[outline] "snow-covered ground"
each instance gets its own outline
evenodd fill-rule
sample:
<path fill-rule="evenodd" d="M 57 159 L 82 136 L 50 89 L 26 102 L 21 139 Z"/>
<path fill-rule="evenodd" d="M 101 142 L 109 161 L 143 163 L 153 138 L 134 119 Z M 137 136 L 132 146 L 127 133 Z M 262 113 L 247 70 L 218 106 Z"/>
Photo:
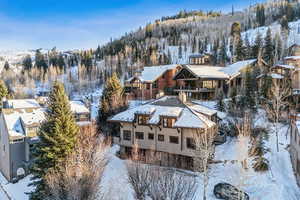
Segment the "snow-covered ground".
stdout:
<path fill-rule="evenodd" d="M 240 188 L 249 194 L 252 200 L 300 200 L 300 189 L 296 183 L 291 164 L 290 157 L 288 150 L 289 139 L 288 132 L 288 126 L 280 124 L 280 131 L 279 135 L 280 147 L 280 151 L 276 152 L 276 138 L 274 133 L 272 133 L 273 128 L 272 124 L 267 121 L 264 110 L 259 110 L 255 121 L 258 126 L 265 127 L 271 130 L 270 137 L 266 144 L 270 151 L 264 156 L 270 161 L 270 170 L 263 173 L 254 171 L 251 166 L 252 158 L 248 158 L 249 137 L 228 138 L 226 143 L 216 147 L 215 157 L 214 161 L 222 161 L 217 164 L 211 164 L 209 171 L 208 200 L 215 200 L 213 192 L 214 185 L 221 182 L 227 182 Z M 115 155 L 118 150 L 118 146 L 113 146 L 108 153 L 110 161 L 105 171 L 101 186 L 106 195 L 109 195 L 111 200 L 134 200 L 132 187 L 127 183 L 126 168 L 126 161 L 120 159 Z M 24 192 L 29 192 L 32 188 L 28 187 L 29 176 L 15 184 L 8 183 L 3 176 L 0 176 L 0 199 L 6 200 L 10 199 L 7 196 L 14 200 L 27 200 L 28 198 Z M 196 174 L 199 186 L 197 192 L 197 199 L 202 199 L 203 189 L 203 179 L 202 174 Z M 130 108 L 144 103 L 140 101 L 131 101 Z M 204 106 L 215 107 L 215 102 L 203 102 Z M 93 96 L 98 99 L 102 91 L 100 90 L 93 93 Z M 241 164 L 244 159 L 248 162 L 246 171 Z"/>

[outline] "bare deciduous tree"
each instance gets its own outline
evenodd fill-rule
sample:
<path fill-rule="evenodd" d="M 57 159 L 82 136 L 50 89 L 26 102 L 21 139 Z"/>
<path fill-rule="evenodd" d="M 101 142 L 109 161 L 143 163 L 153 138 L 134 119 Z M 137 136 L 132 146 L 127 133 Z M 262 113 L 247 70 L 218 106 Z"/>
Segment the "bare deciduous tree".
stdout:
<path fill-rule="evenodd" d="M 127 163 L 128 182 L 132 187 L 135 193 L 135 198 L 139 200 L 143 200 L 150 197 L 153 200 L 179 200 L 183 199 L 186 200 L 190 200 L 194 199 L 197 187 L 196 181 L 195 177 L 183 174 L 178 173 L 173 169 L 147 165 L 140 163 L 140 156 L 141 156 L 138 152 L 138 147 L 136 144 L 133 149 L 132 160 Z M 155 158 L 152 159 L 155 160 Z"/>
<path fill-rule="evenodd" d="M 167 200 L 193 200 L 195 197 L 195 195 L 197 187 L 196 178 L 193 176 L 191 176 L 183 174 L 175 173 L 177 172 L 173 169 L 169 169 L 156 167 L 152 167 L 151 170 L 151 183 L 149 188 L 148 193 L 152 200 L 162 200 L 160 199 Z"/>
<path fill-rule="evenodd" d="M 279 145 L 278 130 L 279 132 L 278 124 L 280 120 L 280 117 L 282 117 L 284 111 L 289 104 L 287 100 L 288 100 L 288 98 L 291 94 L 291 89 L 290 84 L 286 81 L 283 82 L 279 85 L 276 80 L 272 85 L 271 92 L 271 98 L 264 106 L 267 113 L 272 120 L 275 131 L 276 137 L 276 148 L 278 153 L 279 151 Z"/>
<path fill-rule="evenodd" d="M 75 152 L 68 157 L 67 161 L 64 165 L 60 166 L 49 172 L 46 178 L 47 186 L 51 195 L 51 200 L 95 200 L 104 199 L 104 195 L 101 191 L 100 185 L 103 175 L 104 170 L 108 162 L 106 155 L 106 151 L 109 146 L 108 144 L 104 142 L 103 138 L 98 136 L 97 135 L 94 130 L 89 129 L 82 132 L 81 133 L 78 139 L 76 148 Z"/>
<path fill-rule="evenodd" d="M 196 171 L 200 171 L 203 172 L 204 176 L 203 185 L 203 200 L 207 200 L 207 188 L 209 179 L 209 175 L 208 168 L 209 161 L 213 155 L 214 151 L 214 144 L 213 144 L 215 137 L 215 132 L 214 127 L 210 127 L 205 130 L 203 129 L 197 129 L 197 131 L 195 135 L 194 133 L 195 143 L 195 158 L 194 167 Z"/>

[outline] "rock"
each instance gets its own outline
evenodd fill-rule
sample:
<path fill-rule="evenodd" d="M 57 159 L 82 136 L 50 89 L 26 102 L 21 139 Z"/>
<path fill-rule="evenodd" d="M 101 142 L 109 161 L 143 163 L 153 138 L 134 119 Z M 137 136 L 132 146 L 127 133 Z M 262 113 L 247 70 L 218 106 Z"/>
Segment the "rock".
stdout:
<path fill-rule="evenodd" d="M 231 200 L 249 200 L 249 195 L 246 193 L 240 190 L 234 186 L 230 184 L 226 183 L 218 183 L 214 188 L 214 194 L 218 199 Z"/>

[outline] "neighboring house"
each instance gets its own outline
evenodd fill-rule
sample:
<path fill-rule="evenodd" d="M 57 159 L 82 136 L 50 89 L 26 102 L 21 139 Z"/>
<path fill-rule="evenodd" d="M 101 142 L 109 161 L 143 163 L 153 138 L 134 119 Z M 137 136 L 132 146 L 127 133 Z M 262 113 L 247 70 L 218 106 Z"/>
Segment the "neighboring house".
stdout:
<path fill-rule="evenodd" d="M 169 94 L 167 93 L 172 93 L 173 88 L 180 84 L 173 80 L 173 77 L 176 73 L 182 66 L 178 65 L 172 64 L 174 65 L 165 65 L 159 66 L 145 67 L 141 73 L 136 75 L 125 81 L 125 91 L 128 99 L 137 99 L 144 100 L 155 99 L 159 93 L 163 92 Z"/>
<path fill-rule="evenodd" d="M 212 55 L 207 53 L 203 53 L 205 54 L 193 54 L 189 56 L 189 64 L 192 65 L 211 65 L 212 63 Z"/>
<path fill-rule="evenodd" d="M 229 77 L 228 85 L 229 89 L 229 94 L 231 94 L 232 90 L 240 91 L 240 90 L 244 88 L 245 79 L 246 71 L 248 67 L 252 70 L 254 70 L 255 66 L 259 71 L 259 73 L 261 73 L 265 71 L 265 68 L 267 65 L 261 58 L 259 62 L 257 59 L 252 59 L 250 60 L 246 60 L 237 62 L 227 66 L 222 69 L 223 72 L 226 73 Z"/>
<path fill-rule="evenodd" d="M 175 75 L 174 80 L 182 82 L 181 86 L 177 87 L 174 91 L 179 93 L 184 91 L 188 96 L 189 98 L 207 100 L 214 99 L 219 92 L 223 90 L 226 94 L 227 87 L 226 82 L 229 78 L 227 74 L 222 71 L 223 67 L 208 66 L 202 65 L 183 65 L 183 68 Z"/>
<path fill-rule="evenodd" d="M 35 143 L 39 141 L 37 133 L 40 126 L 41 122 L 45 120 L 45 115 L 46 107 L 41 107 L 35 99 L 19 99 L 17 100 L 5 100 L 5 107 L 0 115 L 0 170 L 7 179 L 8 181 L 13 182 L 23 177 L 28 174 L 28 170 L 31 160 L 30 147 Z M 80 128 L 80 130 L 92 130 L 90 111 L 81 101 L 70 101 L 71 110 L 74 115 L 77 124 Z"/>
<path fill-rule="evenodd" d="M 300 115 L 298 114 L 297 114 L 292 117 L 291 124 L 290 150 L 291 159 L 293 167 L 298 184 L 300 187 Z"/>
<path fill-rule="evenodd" d="M 70 104 L 71 110 L 73 113 L 76 121 L 79 126 L 87 126 L 91 124 L 91 115 L 90 111 L 85 105 L 82 101 L 70 101 Z"/>
<path fill-rule="evenodd" d="M 165 96 L 140 106 L 122 112 L 112 117 L 109 122 L 120 123 L 120 133 L 112 139 L 113 141 L 121 146 L 120 153 L 122 157 L 130 157 L 136 146 L 137 146 L 142 161 L 165 166 L 170 166 L 188 169 L 194 169 L 197 167 L 193 164 L 202 157 L 196 152 L 196 144 L 201 134 L 206 134 L 207 137 L 215 137 L 218 131 L 217 120 L 217 112 L 195 103 L 186 102 L 186 96 L 182 93 L 178 96 Z"/>
<path fill-rule="evenodd" d="M 7 179 L 8 181 L 12 182 L 20 178 L 25 176 L 28 172 L 28 168 L 31 160 L 30 149 L 31 145 L 38 142 L 37 132 L 39 128 L 41 122 L 45 119 L 44 112 L 45 110 L 42 108 L 7 108 L 2 110 L 0 117 L 0 169 L 2 173 Z"/>
<path fill-rule="evenodd" d="M 37 100 L 35 99 L 10 99 L 8 100 L 4 100 L 3 103 L 3 108 L 11 108 L 15 109 L 22 108 L 39 108 L 41 107 Z"/>

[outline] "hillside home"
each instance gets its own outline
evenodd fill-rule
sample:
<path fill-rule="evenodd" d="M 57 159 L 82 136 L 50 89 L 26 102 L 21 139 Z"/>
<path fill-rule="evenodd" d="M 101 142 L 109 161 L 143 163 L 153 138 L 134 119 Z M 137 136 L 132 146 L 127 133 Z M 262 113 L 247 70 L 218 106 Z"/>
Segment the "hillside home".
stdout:
<path fill-rule="evenodd" d="M 174 76 L 174 80 L 183 82 L 182 84 L 173 91 L 178 93 L 183 92 L 187 94 L 188 98 L 197 99 L 207 100 L 214 99 L 219 92 L 222 91 L 226 92 L 227 89 L 226 82 L 230 77 L 222 71 L 223 67 L 219 67 L 200 65 L 183 65 L 183 68 Z"/>
<path fill-rule="evenodd" d="M 244 89 L 245 77 L 248 66 L 250 69 L 250 70 L 254 70 L 256 68 L 255 67 L 261 72 L 265 71 L 265 67 L 268 65 L 262 60 L 258 61 L 257 59 L 252 59 L 250 60 L 246 60 L 237 62 L 227 66 L 222 69 L 222 73 L 223 72 L 229 76 L 228 85 L 229 89 L 227 94 L 231 94 L 231 93 L 233 90 L 240 91 L 243 87 Z"/>
<path fill-rule="evenodd" d="M 141 74 L 138 74 L 125 81 L 125 91 L 128 99 L 137 99 L 144 100 L 155 99 L 158 94 L 162 92 L 168 94 L 172 93 L 174 87 L 178 85 L 179 83 L 173 80 L 173 77 L 176 73 L 182 67 L 179 65 L 174 65 L 165 65 L 159 66 L 145 67 Z"/>
<path fill-rule="evenodd" d="M 45 110 L 42 108 L 7 108 L 2 110 L 0 117 L 0 170 L 7 180 L 11 182 L 16 180 L 27 175 L 29 166 L 31 159 L 30 148 L 34 143 L 38 142 L 37 132 L 39 128 L 41 122 L 45 119 L 44 112 Z"/>
<path fill-rule="evenodd" d="M 203 53 L 205 54 L 193 54 L 189 56 L 189 64 L 192 65 L 211 65 L 212 63 L 212 55 L 207 53 Z"/>
<path fill-rule="evenodd" d="M 196 149 L 197 142 L 202 134 L 206 134 L 207 138 L 214 138 L 218 132 L 217 119 L 217 112 L 196 103 L 186 102 L 186 97 L 182 92 L 179 97 L 175 96 L 165 96 L 158 99 L 132 109 L 129 109 L 112 117 L 109 122 L 120 123 L 120 131 L 118 135 L 113 138 L 114 143 L 121 145 L 120 152 L 121 156 L 125 158 L 131 156 L 133 150 L 136 146 L 141 156 L 140 159 L 146 163 L 150 163 L 165 166 L 170 166 L 194 170 L 196 167 L 195 162 L 200 159 L 202 155 Z"/>
<path fill-rule="evenodd" d="M 291 121 L 290 147 L 289 151 L 290 150 L 291 159 L 293 167 L 298 184 L 300 187 L 300 115 L 298 114 L 294 114 Z"/>
<path fill-rule="evenodd" d="M 39 108 L 41 107 L 37 100 L 35 99 L 8 99 L 3 101 L 3 108 L 7 108 L 8 110 L 8 108 L 17 109 L 21 108 L 25 109 L 26 108 Z"/>
<path fill-rule="evenodd" d="M 23 177 L 28 174 L 28 170 L 31 160 L 30 147 L 39 141 L 38 135 L 37 135 L 41 122 L 45 120 L 45 115 L 46 107 L 41 107 L 35 99 L 21 99 L 15 100 L 5 100 L 5 107 L 0 115 L 0 170 L 7 179 L 8 181 L 13 182 Z M 70 101 L 70 106 L 75 118 L 77 124 L 80 128 L 80 130 L 91 128 L 90 110 L 80 101 Z"/>
<path fill-rule="evenodd" d="M 91 115 L 90 111 L 85 105 L 82 101 L 70 101 L 70 106 L 75 118 L 75 120 L 80 127 L 83 126 L 87 126 L 91 124 Z"/>

